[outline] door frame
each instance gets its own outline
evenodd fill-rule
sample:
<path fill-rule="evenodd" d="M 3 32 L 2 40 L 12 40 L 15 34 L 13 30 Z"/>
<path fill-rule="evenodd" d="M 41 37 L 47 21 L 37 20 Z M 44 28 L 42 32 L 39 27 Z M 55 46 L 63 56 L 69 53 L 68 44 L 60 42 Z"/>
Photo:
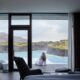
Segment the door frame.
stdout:
<path fill-rule="evenodd" d="M 15 70 L 13 66 L 14 66 L 13 62 L 14 60 L 13 59 L 14 55 L 13 44 L 13 31 L 16 30 L 27 30 L 28 32 L 28 44 L 29 42 L 28 47 L 28 65 L 31 69 L 32 65 L 32 14 L 28 13 L 11 13 L 7 15 L 9 16 L 8 17 L 9 23 L 8 21 L 9 27 L 9 31 L 8 44 L 9 58 L 8 56 L 9 66 L 9 72 L 13 72 L 11 71 Z M 30 22 L 30 25 L 11 25 L 12 16 L 29 16 L 30 17 L 30 21 L 29 19 Z"/>

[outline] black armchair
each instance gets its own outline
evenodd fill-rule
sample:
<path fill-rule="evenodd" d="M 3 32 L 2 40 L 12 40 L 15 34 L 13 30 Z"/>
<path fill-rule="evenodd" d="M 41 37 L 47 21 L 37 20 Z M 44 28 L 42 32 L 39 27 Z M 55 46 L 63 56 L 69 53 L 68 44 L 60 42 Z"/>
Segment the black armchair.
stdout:
<path fill-rule="evenodd" d="M 34 70 L 30 69 L 29 69 L 28 65 L 26 63 L 23 58 L 19 57 L 14 57 L 14 60 L 16 64 L 20 74 L 20 80 L 23 80 L 25 76 L 32 75 L 38 75 L 43 74 L 41 70 L 39 69 L 32 69 Z"/>

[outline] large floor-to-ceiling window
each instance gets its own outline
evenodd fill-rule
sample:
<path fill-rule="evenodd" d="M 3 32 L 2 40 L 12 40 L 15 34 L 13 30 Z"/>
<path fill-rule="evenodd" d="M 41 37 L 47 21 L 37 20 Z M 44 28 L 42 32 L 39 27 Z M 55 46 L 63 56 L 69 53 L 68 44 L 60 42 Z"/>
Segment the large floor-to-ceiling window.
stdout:
<path fill-rule="evenodd" d="M 33 14 L 32 19 L 33 17 L 32 22 L 32 60 L 33 68 L 40 68 L 44 71 L 42 72 L 49 71 L 55 71 L 56 69 L 63 68 L 68 68 L 68 15 L 66 14 Z M 46 61 L 45 65 L 40 63 L 40 58 L 43 52 L 45 53 L 46 57 Z"/>
<path fill-rule="evenodd" d="M 28 17 L 27 19 L 26 16 L 22 15 L 16 16 L 12 15 L 11 22 L 11 26 L 9 25 L 8 24 L 8 15 L 1 15 L 0 18 L 0 50 L 0 62 L 2 65 L 3 61 L 8 66 L 8 28 L 9 30 L 9 39 L 11 40 L 9 44 L 10 46 L 9 57 L 10 57 L 9 59 L 11 59 L 10 55 L 11 56 L 12 54 L 12 58 L 14 54 L 14 56 L 23 57 L 27 63 L 31 65 L 31 62 L 32 64 L 32 68 L 40 68 L 44 71 L 42 72 L 49 71 L 54 71 L 59 68 L 68 68 L 68 54 L 69 56 L 68 49 L 69 51 L 68 42 L 69 41 L 68 34 L 68 15 L 66 14 L 32 14 L 32 19 Z M 46 61 L 44 66 L 44 64 L 40 65 L 39 61 L 41 56 L 43 52 L 44 52 L 46 56 Z M 32 55 L 31 54 L 31 47 L 29 47 L 27 46 L 31 46 L 31 39 L 32 41 Z M 29 21 L 31 19 L 32 23 L 32 28 L 30 27 L 31 25 Z M 31 34 L 31 28 L 32 30 L 32 37 Z M 7 27 L 9 26 L 9 28 Z M 29 54 L 28 52 L 29 50 Z M 30 58 L 32 57 L 32 59 Z M 30 61 L 32 60 L 32 62 Z M 12 60 L 9 60 L 10 61 Z"/>

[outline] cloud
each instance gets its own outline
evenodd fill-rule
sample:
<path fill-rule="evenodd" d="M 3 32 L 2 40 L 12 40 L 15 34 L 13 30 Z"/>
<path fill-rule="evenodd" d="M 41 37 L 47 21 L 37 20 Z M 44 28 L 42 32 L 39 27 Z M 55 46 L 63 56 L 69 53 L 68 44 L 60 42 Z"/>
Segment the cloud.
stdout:
<path fill-rule="evenodd" d="M 66 20 L 34 20 L 33 23 L 33 41 L 55 41 L 63 39 L 67 39 L 68 37 L 68 21 Z"/>

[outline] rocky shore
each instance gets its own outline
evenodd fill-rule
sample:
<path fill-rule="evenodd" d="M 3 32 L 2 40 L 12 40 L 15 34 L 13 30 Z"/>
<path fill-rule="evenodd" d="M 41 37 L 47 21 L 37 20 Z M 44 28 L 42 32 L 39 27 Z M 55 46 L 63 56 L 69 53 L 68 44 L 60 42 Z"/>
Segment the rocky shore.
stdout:
<path fill-rule="evenodd" d="M 47 52 L 48 54 L 52 54 L 60 56 L 68 56 L 68 50 L 64 50 L 55 48 L 49 48 L 48 46 Z"/>
<path fill-rule="evenodd" d="M 47 54 L 52 54 L 60 56 L 68 56 L 68 50 L 66 50 L 62 49 L 64 50 L 55 48 L 48 47 L 47 50 Z M 27 46 L 17 47 L 16 45 L 14 48 L 14 51 L 19 52 L 23 51 L 27 51 Z M 32 50 L 45 50 L 47 48 L 44 46 L 40 46 L 36 45 L 38 46 L 34 46 L 33 45 Z M 5 53 L 8 52 L 8 47 L 6 46 L 0 46 L 0 53 L 4 53 L 5 51 Z"/>

